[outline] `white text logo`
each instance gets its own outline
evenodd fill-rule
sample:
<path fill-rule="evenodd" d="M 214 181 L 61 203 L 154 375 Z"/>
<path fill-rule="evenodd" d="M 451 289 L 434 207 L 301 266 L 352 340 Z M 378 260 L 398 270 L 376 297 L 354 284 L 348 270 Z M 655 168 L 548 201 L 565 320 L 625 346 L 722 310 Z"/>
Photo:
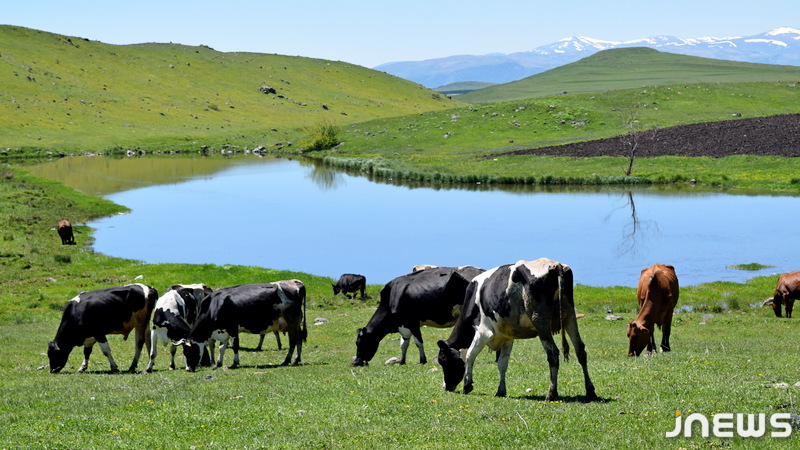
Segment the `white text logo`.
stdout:
<path fill-rule="evenodd" d="M 705 415 L 698 413 L 689 414 L 684 420 L 680 412 L 676 410 L 675 429 L 665 434 L 670 438 L 679 436 L 692 437 L 695 428 L 699 428 L 700 435 L 705 438 L 711 435 L 721 438 L 730 438 L 735 436 L 756 438 L 768 435 L 775 438 L 791 436 L 792 431 L 792 425 L 798 417 L 788 413 L 776 413 L 769 416 L 768 427 L 766 414 L 719 413 L 714 415 L 710 421 Z"/>

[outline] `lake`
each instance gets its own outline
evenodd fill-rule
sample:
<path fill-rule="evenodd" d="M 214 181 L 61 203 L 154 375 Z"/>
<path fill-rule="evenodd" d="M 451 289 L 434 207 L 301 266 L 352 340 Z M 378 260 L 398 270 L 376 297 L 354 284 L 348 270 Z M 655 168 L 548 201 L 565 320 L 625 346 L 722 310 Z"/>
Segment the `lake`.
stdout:
<path fill-rule="evenodd" d="M 574 188 L 518 191 L 493 190 L 479 185 L 467 189 L 406 186 L 380 183 L 290 160 L 248 157 L 215 160 L 197 159 L 80 157 L 48 162 L 30 170 L 129 207 L 133 212 L 88 223 L 95 229 L 96 252 L 153 263 L 200 263 L 248 265 L 305 272 L 335 278 L 344 273 L 362 273 L 370 284 L 382 284 L 420 264 L 451 266 L 466 264 L 489 268 L 523 259 L 551 258 L 572 266 L 576 283 L 594 286 L 636 286 L 641 269 L 656 262 L 674 265 L 682 286 L 714 281 L 742 281 L 752 277 L 795 270 L 797 223 L 786 219 L 787 211 L 800 211 L 800 198 L 787 196 L 740 195 L 703 191 L 687 185 L 680 188 Z M 775 267 L 755 272 L 732 269 L 727 266 L 756 262 Z M 106 176 L 113 187 L 99 182 Z"/>

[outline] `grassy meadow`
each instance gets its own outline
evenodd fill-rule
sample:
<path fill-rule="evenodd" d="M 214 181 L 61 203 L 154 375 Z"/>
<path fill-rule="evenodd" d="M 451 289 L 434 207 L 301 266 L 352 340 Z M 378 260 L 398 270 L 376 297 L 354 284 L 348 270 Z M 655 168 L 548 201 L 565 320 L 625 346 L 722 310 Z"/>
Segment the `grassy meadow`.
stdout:
<path fill-rule="evenodd" d="M 333 297 L 329 278 L 259 267 L 171 264 L 150 264 L 94 253 L 88 220 L 123 212 L 125 208 L 6 164 L 11 159 L 61 153 L 105 153 L 127 149 L 197 151 L 202 144 L 216 151 L 265 145 L 274 153 L 296 156 L 317 124 L 335 125 L 343 145 L 313 154 L 327 163 L 382 179 L 451 183 L 682 183 L 694 178 L 702 185 L 795 194 L 800 187 L 800 168 L 793 159 L 743 157 L 638 159 L 632 177 L 620 177 L 626 163 L 622 158 L 486 157 L 495 153 L 615 136 L 625 132 L 624 118 L 634 115 L 641 130 L 682 124 L 800 112 L 796 79 L 744 79 L 728 83 L 677 80 L 622 90 L 470 105 L 385 74 L 344 63 L 274 55 L 217 52 L 210 48 L 170 44 L 112 45 L 16 27 L 0 26 L 0 113 L 8 119 L 0 123 L 0 176 L 0 341 L 4 350 L 0 365 L 0 448 L 556 448 L 796 448 L 798 432 L 788 439 L 695 437 L 668 439 L 677 414 L 796 413 L 800 319 L 778 319 L 767 309 L 756 306 L 773 292 L 776 276 L 755 278 L 745 283 L 711 283 L 682 289 L 671 340 L 674 352 L 628 359 L 625 325 L 637 315 L 633 288 L 575 286 L 579 322 L 599 400 L 585 404 L 581 371 L 574 358 L 561 364 L 558 402 L 543 402 L 549 380 L 545 354 L 537 340 L 517 342 L 508 373 L 509 398 L 493 398 L 498 379 L 492 352 L 481 353 L 475 369 L 475 391 L 468 396 L 443 391 L 441 371 L 434 361 L 436 340 L 447 336 L 450 330 L 423 329 L 429 364 L 383 365 L 399 352 L 398 334 L 387 336 L 369 367 L 353 368 L 348 364 L 355 351 L 355 329 L 365 324 L 375 309 L 380 286 L 369 285 L 367 301 Z M 95 348 L 87 374 L 76 373 L 83 353 L 75 348 L 63 373 L 49 374 L 45 346 L 55 335 L 63 305 L 80 291 L 140 281 L 163 291 L 172 284 L 202 282 L 214 287 L 299 277 L 307 286 L 309 335 L 300 367 L 277 367 L 285 355 L 268 336 L 264 352 L 254 352 L 256 336 L 243 336 L 242 368 L 231 370 L 168 371 L 168 350 L 160 348 L 154 374 L 107 374 L 108 360 Z M 74 221 L 78 245 L 62 246 L 53 227 L 64 216 Z M 178 174 L 172 164 L 142 158 L 141 172 L 151 172 L 153 181 Z M 108 341 L 121 368 L 129 364 L 134 343 L 112 335 Z M 730 261 L 743 267 L 758 266 L 750 261 Z M 409 361 L 417 361 L 416 348 L 409 349 Z M 606 320 L 609 311 L 623 320 Z M 328 321 L 312 326 L 318 316 Z"/>
<path fill-rule="evenodd" d="M 768 309 L 753 306 L 771 294 L 776 277 L 758 277 L 746 283 L 715 283 L 683 288 L 673 327 L 672 353 L 636 358 L 626 358 L 625 325 L 637 315 L 633 288 L 576 286 L 576 307 L 585 317 L 578 319 L 599 401 L 583 403 L 583 381 L 574 357 L 560 366 L 559 402 L 543 402 L 549 380 L 545 355 L 536 339 L 517 343 L 508 372 L 509 398 L 493 398 L 498 379 L 492 351 L 482 353 L 475 368 L 476 390 L 468 396 L 443 391 L 440 367 L 434 362 L 436 340 L 447 337 L 449 330 L 423 329 L 429 364 L 383 365 L 384 360 L 399 354 L 398 334 L 387 336 L 370 366 L 355 369 L 348 364 L 355 351 L 355 329 L 367 323 L 375 307 L 380 286 L 368 286 L 368 300 L 349 300 L 331 295 L 330 279 L 302 273 L 280 272 L 258 267 L 142 263 L 93 253 L 90 228 L 78 226 L 76 246 L 62 246 L 53 228 L 56 219 L 69 214 L 78 223 L 120 211 L 121 207 L 16 169 L 5 169 L 0 178 L 0 223 L 3 231 L 0 256 L 0 340 L 6 350 L 0 366 L 4 394 L 0 399 L 0 448 L 142 448 L 377 448 L 569 447 L 612 448 L 642 446 L 649 448 L 699 448 L 733 446 L 739 448 L 789 448 L 797 445 L 797 439 L 757 438 L 665 438 L 665 432 L 673 430 L 676 412 L 705 414 L 799 412 L 793 400 L 797 388 L 788 387 L 800 380 L 800 371 L 791 355 L 798 351 L 796 319 L 776 319 Z M 49 374 L 45 344 L 55 336 L 62 306 L 79 291 L 139 281 L 163 290 L 175 282 L 203 282 L 213 287 L 297 277 L 308 286 L 307 316 L 310 329 L 300 367 L 278 367 L 285 355 L 268 336 L 264 352 L 254 352 L 256 336 L 243 336 L 242 367 L 234 370 L 201 368 L 197 373 L 167 370 L 167 348 L 161 348 L 152 374 L 108 374 L 108 361 L 96 348 L 87 373 L 76 373 L 83 353 L 74 349 L 67 366 L 60 374 Z M 133 341 L 110 335 L 109 340 L 117 362 L 124 367 L 133 355 Z M 417 351 L 411 346 L 408 360 L 417 361 Z M 606 321 L 609 310 L 623 320 Z M 325 318 L 328 322 L 313 326 L 316 318 Z"/>

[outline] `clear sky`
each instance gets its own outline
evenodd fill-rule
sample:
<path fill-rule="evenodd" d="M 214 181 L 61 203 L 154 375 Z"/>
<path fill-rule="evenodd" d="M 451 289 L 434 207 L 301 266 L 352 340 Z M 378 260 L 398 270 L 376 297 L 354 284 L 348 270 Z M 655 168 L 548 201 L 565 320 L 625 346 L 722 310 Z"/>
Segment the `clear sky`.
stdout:
<path fill-rule="evenodd" d="M 0 24 L 15 25 L 115 44 L 151 42 L 207 45 L 219 51 L 246 51 L 339 60 L 370 67 L 389 62 L 422 60 L 464 54 L 510 53 L 529 50 L 576 34 L 604 40 L 626 40 L 659 35 L 672 35 L 686 38 L 707 37 L 749 36 L 785 26 L 800 28 L 800 0 L 672 0 L 668 2 L 617 0 L 573 0 L 564 2 L 553 0 L 340 0 L 226 0 L 69 0 L 1 0 Z"/>

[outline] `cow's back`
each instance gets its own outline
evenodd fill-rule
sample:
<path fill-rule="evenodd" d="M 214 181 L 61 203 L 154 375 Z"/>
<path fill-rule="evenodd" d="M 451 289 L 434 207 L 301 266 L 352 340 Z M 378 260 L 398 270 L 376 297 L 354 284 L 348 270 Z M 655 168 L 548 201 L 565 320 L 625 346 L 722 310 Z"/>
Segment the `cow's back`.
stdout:
<path fill-rule="evenodd" d="M 658 326 L 662 325 L 664 317 L 668 312 L 672 312 L 677 304 L 679 296 L 679 286 L 677 276 L 673 266 L 669 265 L 656 264 L 642 270 L 637 290 L 637 296 L 640 307 L 643 310 L 650 308 L 649 312 Z M 645 304 L 650 301 L 650 305 Z"/>

